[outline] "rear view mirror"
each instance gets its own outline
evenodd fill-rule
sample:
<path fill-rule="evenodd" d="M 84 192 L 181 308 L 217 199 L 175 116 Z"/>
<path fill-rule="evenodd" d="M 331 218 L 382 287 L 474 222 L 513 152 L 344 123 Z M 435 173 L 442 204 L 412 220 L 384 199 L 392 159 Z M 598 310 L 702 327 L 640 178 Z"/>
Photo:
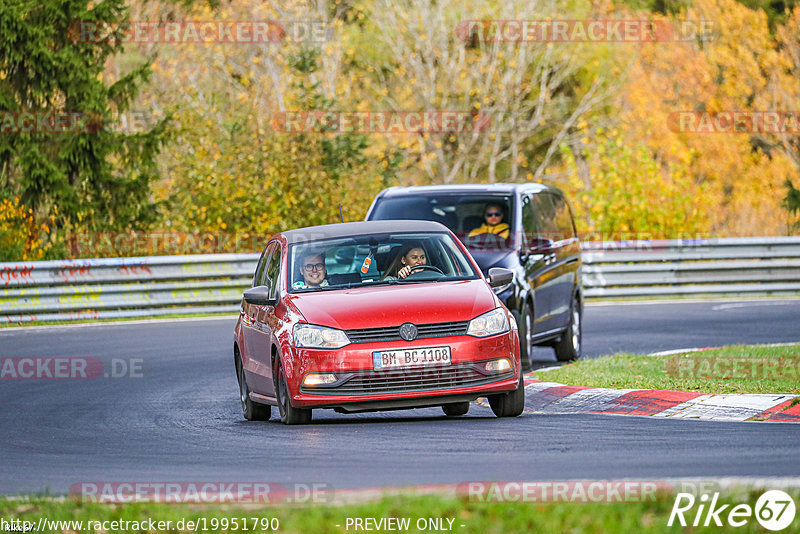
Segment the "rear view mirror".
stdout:
<path fill-rule="evenodd" d="M 245 302 L 255 305 L 267 305 L 271 306 L 275 305 L 277 299 L 270 297 L 270 289 L 265 286 L 258 286 L 244 291 L 244 298 Z"/>
<path fill-rule="evenodd" d="M 514 275 L 512 271 L 504 268 L 494 267 L 489 269 L 487 281 L 491 287 L 497 287 L 509 284 L 513 281 Z"/>

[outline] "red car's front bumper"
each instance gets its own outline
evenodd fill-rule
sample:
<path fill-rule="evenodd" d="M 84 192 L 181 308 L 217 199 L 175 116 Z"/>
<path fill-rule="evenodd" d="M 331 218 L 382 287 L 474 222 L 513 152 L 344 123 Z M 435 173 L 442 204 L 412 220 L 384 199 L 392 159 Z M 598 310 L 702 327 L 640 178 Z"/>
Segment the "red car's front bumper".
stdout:
<path fill-rule="evenodd" d="M 473 399 L 487 394 L 507 392 L 516 389 L 519 383 L 520 369 L 519 346 L 517 332 L 513 331 L 486 338 L 478 338 L 466 335 L 438 338 L 417 339 L 411 342 L 402 341 L 354 343 L 337 350 L 295 349 L 291 358 L 283 357 L 292 404 L 299 407 L 343 407 L 348 411 L 426 406 Z M 431 366 L 384 370 L 373 370 L 373 352 L 379 351 L 450 346 L 451 364 L 446 366 Z M 332 373 L 341 379 L 332 387 L 308 387 L 301 384 L 308 373 Z M 483 364 L 487 361 L 507 357 L 513 365 L 510 371 L 495 374 L 485 371 Z"/>

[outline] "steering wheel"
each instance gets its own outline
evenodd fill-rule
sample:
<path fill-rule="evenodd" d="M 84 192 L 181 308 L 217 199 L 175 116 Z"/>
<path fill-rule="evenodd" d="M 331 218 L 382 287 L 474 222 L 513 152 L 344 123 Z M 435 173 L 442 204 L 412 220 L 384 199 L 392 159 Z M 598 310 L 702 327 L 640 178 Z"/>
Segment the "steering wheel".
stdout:
<path fill-rule="evenodd" d="M 432 270 L 440 274 L 444 275 L 443 271 L 439 268 L 433 265 L 423 264 L 419 265 L 413 267 L 409 273 L 407 278 L 415 274 L 420 274 L 415 271 L 420 270 Z"/>

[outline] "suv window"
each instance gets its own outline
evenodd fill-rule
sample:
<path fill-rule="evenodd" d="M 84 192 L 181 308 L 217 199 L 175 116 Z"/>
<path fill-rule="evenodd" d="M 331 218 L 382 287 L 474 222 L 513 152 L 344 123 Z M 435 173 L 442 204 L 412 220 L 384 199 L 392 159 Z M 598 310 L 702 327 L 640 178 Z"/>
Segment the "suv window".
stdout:
<path fill-rule="evenodd" d="M 555 241 L 560 241 L 569 239 L 575 236 L 574 228 L 570 212 L 568 206 L 562 197 L 551 193 L 543 192 L 535 195 L 537 225 L 539 226 L 540 236 Z"/>
<path fill-rule="evenodd" d="M 536 225 L 538 232 L 538 237 L 545 239 L 555 240 L 556 228 L 554 221 L 554 207 L 551 199 L 551 195 L 544 193 L 538 193 L 534 195 L 534 205 Z"/>
<path fill-rule="evenodd" d="M 370 220 L 428 220 L 441 223 L 452 231 L 470 248 L 504 248 L 513 246 L 513 234 L 514 194 L 488 194 L 462 193 L 419 196 L 406 196 L 383 198 L 378 202 L 370 216 Z M 467 238 L 472 231 L 481 227 L 484 223 L 484 211 L 487 204 L 495 204 L 501 207 L 503 214 L 501 222 L 509 226 L 509 239 L 489 240 L 484 239 L 472 240 Z"/>
<path fill-rule="evenodd" d="M 558 240 L 567 240 L 575 237 L 575 230 L 571 214 L 567 202 L 559 195 L 550 194 L 554 209 L 554 223 L 558 236 Z"/>
<path fill-rule="evenodd" d="M 535 210 L 531 197 L 526 195 L 522 199 L 522 229 L 524 233 L 524 243 L 531 244 L 538 235 Z"/>

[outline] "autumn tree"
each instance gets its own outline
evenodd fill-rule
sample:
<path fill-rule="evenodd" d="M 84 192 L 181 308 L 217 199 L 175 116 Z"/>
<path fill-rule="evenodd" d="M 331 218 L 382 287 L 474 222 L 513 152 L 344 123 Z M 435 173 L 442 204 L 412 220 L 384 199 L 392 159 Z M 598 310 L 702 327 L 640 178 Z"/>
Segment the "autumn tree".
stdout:
<path fill-rule="evenodd" d="M 480 0 L 468 3 L 430 2 L 422 0 L 400 3 L 384 0 L 376 0 L 370 4 L 365 31 L 356 42 L 362 44 L 361 48 L 379 43 L 378 53 L 370 56 L 369 79 L 365 90 L 372 92 L 380 104 L 391 110 L 463 110 L 481 114 L 489 120 L 485 129 L 460 133 L 416 133 L 406 142 L 423 175 L 433 183 L 539 179 L 558 152 L 559 144 L 572 139 L 577 121 L 601 103 L 606 95 L 607 79 L 597 70 L 587 69 L 589 54 L 581 44 L 556 44 L 538 41 L 506 42 L 487 36 L 481 21 L 517 19 L 543 20 L 558 11 L 564 19 L 581 14 L 566 2 L 558 2 L 547 10 L 535 3 L 520 1 L 497 2 Z"/>
<path fill-rule="evenodd" d="M 655 192 L 656 198 L 669 199 L 671 194 L 690 195 L 691 209 L 701 220 L 687 219 L 686 231 L 701 230 L 712 235 L 773 235 L 785 232 L 785 214 L 780 205 L 786 176 L 794 174 L 792 162 L 775 138 L 766 140 L 756 132 L 701 133 L 677 129 L 672 118 L 675 113 L 772 110 L 783 106 L 770 99 L 776 94 L 771 79 L 781 76 L 783 88 L 791 85 L 783 74 L 785 65 L 770 34 L 765 13 L 747 8 L 733 0 L 696 0 L 691 7 L 673 18 L 660 19 L 673 24 L 680 20 L 714 20 L 714 32 L 711 36 L 700 35 L 681 41 L 642 43 L 631 49 L 619 49 L 632 59 L 625 75 L 625 81 L 614 102 L 614 127 L 620 131 L 620 143 L 631 147 L 644 146 L 665 176 L 678 168 L 690 179 L 682 181 L 684 189 L 677 191 L 666 188 L 672 181 L 654 182 L 653 187 L 663 183 L 664 189 Z M 594 128 L 590 120 L 585 126 L 585 140 L 575 147 L 576 167 L 569 172 L 581 177 L 585 191 L 602 185 L 597 177 L 581 171 L 580 153 L 600 149 L 593 141 Z M 563 167 L 555 166 L 553 172 L 563 171 Z M 594 207 L 587 204 L 582 207 L 588 210 Z M 633 205 L 622 209 L 635 210 Z"/>
<path fill-rule="evenodd" d="M 342 70 L 342 28 L 350 18 L 348 6 L 319 2 L 265 2 L 248 0 L 212 7 L 201 3 L 187 10 L 170 6 L 147 4 L 139 6 L 137 17 L 143 20 L 276 20 L 288 26 L 299 21 L 320 21 L 329 30 L 322 40 L 292 39 L 292 33 L 274 43 L 192 44 L 142 43 L 139 54 L 160 56 L 153 66 L 155 82 L 149 94 L 139 100 L 138 107 L 164 110 L 174 115 L 176 134 L 161 160 L 165 178 L 153 187 L 156 198 L 164 200 L 164 229 L 262 235 L 295 227 L 338 222 L 340 202 L 345 220 L 361 220 L 377 191 L 395 183 L 394 173 L 401 161 L 387 138 L 354 134 L 320 133 L 288 133 L 276 128 L 276 120 L 282 112 L 330 109 L 357 109 L 360 103 L 350 92 L 351 85 Z"/>

